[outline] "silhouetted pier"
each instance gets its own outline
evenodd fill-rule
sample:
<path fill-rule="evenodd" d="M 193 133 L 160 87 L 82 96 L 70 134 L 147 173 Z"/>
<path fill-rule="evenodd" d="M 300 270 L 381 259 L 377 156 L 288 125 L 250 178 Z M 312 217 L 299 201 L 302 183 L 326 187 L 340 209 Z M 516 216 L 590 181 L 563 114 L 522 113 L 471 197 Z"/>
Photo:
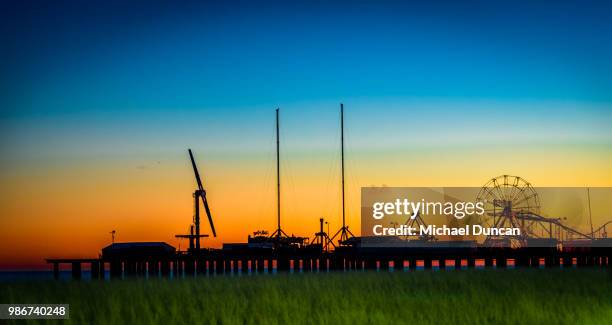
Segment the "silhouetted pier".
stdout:
<path fill-rule="evenodd" d="M 609 267 L 612 251 L 609 247 L 552 248 L 486 248 L 482 247 L 470 248 L 367 248 L 340 247 L 333 252 L 320 252 L 305 250 L 297 250 L 289 252 L 260 250 L 250 251 L 207 250 L 197 254 L 189 254 L 182 252 L 171 252 L 167 254 L 132 255 L 128 254 L 85 259 L 47 259 L 48 263 L 52 264 L 55 278 L 59 278 L 59 264 L 70 264 L 72 271 L 72 278 L 81 279 L 82 264 L 89 264 L 92 279 L 102 279 L 107 269 L 111 279 L 119 279 L 125 277 L 180 277 L 184 276 L 286 272 L 319 272 L 373 270 L 389 270 L 402 271 L 420 269 L 425 269 L 506 268 L 523 268 L 534 267 L 538 268 L 569 267 Z"/>
<path fill-rule="evenodd" d="M 200 232 L 200 206 L 203 206 L 213 237 L 217 236 L 206 194 L 192 151 L 188 151 L 197 186 L 193 192 L 194 206 L 194 217 L 188 234 L 177 234 L 177 238 L 189 239 L 189 249 L 183 253 L 163 242 L 114 243 L 102 249 L 101 257 L 96 259 L 47 259 L 53 266 L 55 278 L 59 278 L 59 264 L 66 263 L 72 265 L 72 278 L 81 278 L 82 263 L 90 263 L 92 278 L 103 278 L 108 269 L 111 278 L 142 276 L 156 277 L 254 273 L 289 272 L 316 272 L 374 270 L 454 269 L 482 267 L 487 268 L 529 267 L 572 267 L 595 266 L 608 267 L 612 253 L 612 239 L 607 238 L 606 223 L 597 229 L 585 234 L 561 223 L 559 219 L 542 217 L 535 211 L 513 211 L 512 207 L 520 206 L 520 202 L 537 197 L 531 185 L 520 177 L 505 175 L 494 178 L 483 187 L 480 193 L 490 193 L 492 183 L 496 194 L 506 190 L 513 191 L 521 184 L 519 194 L 528 189 L 533 193 L 523 197 L 491 200 L 494 205 L 492 219 L 501 218 L 513 228 L 515 224 L 528 225 L 522 232 L 526 234 L 534 234 L 531 225 L 538 225 L 547 232 L 544 237 L 504 238 L 486 237 L 491 243 L 502 242 L 504 247 L 498 245 L 478 244 L 474 241 L 443 241 L 432 236 L 415 240 L 395 238 L 355 237 L 348 229 L 345 213 L 344 150 L 344 106 L 340 104 L 340 131 L 342 210 L 342 227 L 330 238 L 323 229 L 324 219 L 319 219 L 320 228 L 313 241 L 309 242 L 307 237 L 288 236 L 281 227 L 281 199 L 279 109 L 275 110 L 276 134 L 276 230 L 270 235 L 263 231 L 253 233 L 254 237 L 249 236 L 247 243 L 234 243 L 224 244 L 222 249 L 205 249 L 200 247 L 200 239 L 208 236 Z M 415 221 L 424 226 L 424 220 L 419 216 Z M 496 212 L 498 205 L 505 208 Z M 521 245 L 509 245 L 514 242 Z"/>

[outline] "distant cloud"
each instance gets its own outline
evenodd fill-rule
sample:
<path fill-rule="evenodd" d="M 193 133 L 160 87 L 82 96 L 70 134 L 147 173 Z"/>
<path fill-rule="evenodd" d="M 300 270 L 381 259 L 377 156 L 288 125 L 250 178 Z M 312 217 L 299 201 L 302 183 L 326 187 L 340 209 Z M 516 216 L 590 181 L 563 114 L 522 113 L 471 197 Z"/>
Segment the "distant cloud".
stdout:
<path fill-rule="evenodd" d="M 156 161 L 154 164 L 148 165 L 140 165 L 136 166 L 136 169 L 140 170 L 144 170 L 149 169 L 155 166 L 160 165 L 161 165 L 161 163 L 160 161 Z"/>

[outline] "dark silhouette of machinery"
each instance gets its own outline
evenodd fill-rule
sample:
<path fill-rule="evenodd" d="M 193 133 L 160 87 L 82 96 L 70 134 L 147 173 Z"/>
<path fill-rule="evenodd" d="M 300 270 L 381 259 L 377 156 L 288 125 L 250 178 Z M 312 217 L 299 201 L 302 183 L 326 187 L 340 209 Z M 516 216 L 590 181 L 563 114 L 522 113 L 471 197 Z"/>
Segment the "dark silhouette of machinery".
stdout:
<path fill-rule="evenodd" d="M 188 151 L 198 187 L 196 189 L 193 194 L 194 200 L 194 214 L 193 223 L 190 227 L 190 234 L 181 234 L 174 236 L 178 238 L 189 238 L 189 251 L 193 253 L 200 252 L 201 248 L 200 242 L 200 238 L 208 237 L 208 234 L 200 234 L 200 201 L 202 202 L 214 237 L 216 237 L 216 232 L 206 195 L 193 155 L 191 149 L 188 149 Z"/>
<path fill-rule="evenodd" d="M 312 246 L 320 247 L 322 251 L 326 252 L 330 251 L 330 246 L 334 248 L 335 249 L 336 247 L 333 242 L 333 241 L 324 230 L 324 223 L 325 223 L 323 218 L 319 218 L 320 224 L 320 228 L 319 232 L 315 233 L 315 235 L 313 239 L 310 244 Z"/>

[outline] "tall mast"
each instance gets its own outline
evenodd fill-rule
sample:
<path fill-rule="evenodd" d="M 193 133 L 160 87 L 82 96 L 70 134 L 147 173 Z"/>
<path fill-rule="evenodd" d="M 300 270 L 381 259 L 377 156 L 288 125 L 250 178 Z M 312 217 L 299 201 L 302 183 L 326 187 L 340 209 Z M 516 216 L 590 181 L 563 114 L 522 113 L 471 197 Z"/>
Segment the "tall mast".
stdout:
<path fill-rule="evenodd" d="M 591 205 L 590 194 L 590 190 L 588 187 L 587 190 L 588 203 L 589 213 L 590 226 L 591 232 L 591 237 L 594 238 L 593 221 L 592 223 Z"/>
<path fill-rule="evenodd" d="M 345 209 L 345 184 L 344 145 L 344 122 L 343 105 L 341 102 L 340 106 L 341 108 L 340 112 L 341 128 L 341 171 L 342 205 L 342 226 L 331 239 L 330 242 L 332 242 L 339 235 L 338 243 L 341 245 L 349 239 L 349 238 L 354 236 L 348 228 L 346 224 Z"/>
<path fill-rule="evenodd" d="M 279 110 L 277 107 L 276 112 L 276 156 L 277 178 L 277 238 L 281 238 L 281 217 L 280 196 L 280 148 L 279 143 L 280 145 L 279 136 Z"/>
<path fill-rule="evenodd" d="M 279 107 L 276 110 L 276 153 L 277 185 L 277 229 L 270 235 L 270 239 L 276 237 L 277 245 L 280 241 L 281 237 L 287 236 L 281 228 L 281 201 L 280 178 L 280 147 L 279 124 Z"/>
<path fill-rule="evenodd" d="M 342 197 L 342 228 L 345 228 L 345 182 L 344 159 L 344 133 L 343 110 L 343 105 L 341 102 L 341 112 L 340 110 L 341 116 L 341 175 Z"/>

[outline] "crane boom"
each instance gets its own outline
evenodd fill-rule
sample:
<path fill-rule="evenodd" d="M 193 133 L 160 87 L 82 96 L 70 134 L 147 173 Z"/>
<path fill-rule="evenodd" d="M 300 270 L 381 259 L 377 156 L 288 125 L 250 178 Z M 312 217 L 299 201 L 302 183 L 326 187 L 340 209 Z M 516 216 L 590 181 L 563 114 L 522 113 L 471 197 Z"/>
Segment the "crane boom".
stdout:
<path fill-rule="evenodd" d="M 199 174 L 194 158 L 192 153 L 191 149 L 188 149 L 192 165 L 195 175 L 196 180 L 198 185 L 199 190 L 204 191 L 203 187 Z"/>
<path fill-rule="evenodd" d="M 210 209 L 208 205 L 206 196 L 206 192 L 203 187 L 194 157 L 190 148 L 188 150 L 190 157 L 196 180 L 198 185 L 198 189 L 196 192 L 196 204 L 198 204 L 197 199 L 198 195 L 200 197 L 204 206 L 212 232 L 214 237 L 216 237 L 216 232 L 213 220 Z M 199 235 L 199 219 L 198 217 L 196 228 L 197 235 Z"/>

